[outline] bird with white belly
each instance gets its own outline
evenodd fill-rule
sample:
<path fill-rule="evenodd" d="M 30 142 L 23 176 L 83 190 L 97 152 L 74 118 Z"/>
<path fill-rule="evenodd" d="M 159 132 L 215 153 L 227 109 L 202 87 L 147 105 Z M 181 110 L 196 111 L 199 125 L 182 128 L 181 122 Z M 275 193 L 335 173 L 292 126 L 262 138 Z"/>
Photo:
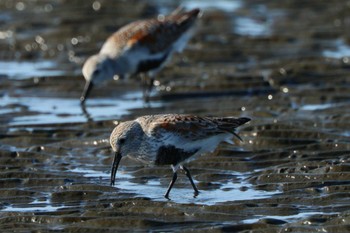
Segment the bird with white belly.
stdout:
<path fill-rule="evenodd" d="M 88 58 L 85 63 L 82 70 L 86 83 L 80 99 L 82 104 L 86 100 L 93 86 L 116 76 L 122 77 L 140 73 L 146 73 L 148 77 L 143 80 L 144 96 L 147 99 L 153 85 L 155 75 L 171 57 L 173 53 L 182 51 L 193 33 L 193 26 L 200 13 L 200 9 L 195 9 L 185 12 L 181 10 L 177 10 L 166 16 L 159 16 L 156 18 L 136 21 L 128 24 L 120 29 L 109 37 L 102 47 L 99 53 Z"/>

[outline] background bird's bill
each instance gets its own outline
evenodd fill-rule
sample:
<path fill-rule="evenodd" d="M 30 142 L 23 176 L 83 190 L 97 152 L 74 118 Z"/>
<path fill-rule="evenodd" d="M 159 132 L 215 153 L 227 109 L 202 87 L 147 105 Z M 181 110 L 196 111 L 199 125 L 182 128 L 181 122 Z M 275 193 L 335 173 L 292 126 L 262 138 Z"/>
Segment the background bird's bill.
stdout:
<path fill-rule="evenodd" d="M 91 81 L 86 81 L 86 84 L 85 84 L 83 92 L 80 98 L 81 103 L 84 103 L 89 94 L 90 93 L 93 86 L 93 82 Z"/>

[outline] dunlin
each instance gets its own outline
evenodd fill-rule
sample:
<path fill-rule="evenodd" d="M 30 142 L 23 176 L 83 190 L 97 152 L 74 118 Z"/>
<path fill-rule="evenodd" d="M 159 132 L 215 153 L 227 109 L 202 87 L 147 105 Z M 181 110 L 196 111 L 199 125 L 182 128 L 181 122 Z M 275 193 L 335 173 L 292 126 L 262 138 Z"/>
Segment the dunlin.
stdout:
<path fill-rule="evenodd" d="M 191 30 L 200 12 L 199 8 L 186 12 L 182 12 L 182 10 L 177 10 L 166 16 L 158 16 L 157 18 L 137 21 L 131 23 L 121 28 L 109 37 L 102 47 L 99 53 L 88 58 L 83 67 L 82 72 L 86 82 L 82 95 L 80 99 L 82 103 L 86 100 L 90 91 L 94 84 L 100 83 L 115 76 L 123 77 L 139 73 L 146 73 L 150 78 L 143 80 L 144 88 L 144 93 L 150 90 L 153 85 L 154 76 L 170 58 L 175 51 L 181 52 L 193 33 Z"/>
<path fill-rule="evenodd" d="M 115 127 L 110 137 L 110 143 L 115 154 L 111 174 L 111 185 L 114 185 L 117 168 L 122 157 L 129 156 L 147 164 L 156 165 L 171 165 L 173 172 L 173 177 L 165 194 L 165 198 L 169 198 L 169 194 L 177 178 L 177 172 L 179 168 L 183 169 L 190 181 L 196 195 L 198 194 L 198 190 L 191 176 L 189 170 L 182 164 L 191 160 L 204 153 L 214 151 L 217 146 L 220 142 L 225 141 L 232 144 L 234 135 L 241 140 L 241 138 L 235 133 L 235 129 L 239 126 L 251 120 L 249 118 L 219 117 L 202 117 L 190 115 L 168 114 L 164 115 L 155 115 L 143 116 L 131 121 L 120 123 Z"/>

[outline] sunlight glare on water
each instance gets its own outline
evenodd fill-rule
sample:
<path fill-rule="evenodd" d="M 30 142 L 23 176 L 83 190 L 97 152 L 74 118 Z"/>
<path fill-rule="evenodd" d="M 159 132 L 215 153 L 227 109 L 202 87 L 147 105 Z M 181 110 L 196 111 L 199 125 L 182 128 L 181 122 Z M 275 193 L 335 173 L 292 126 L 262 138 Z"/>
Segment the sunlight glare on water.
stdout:
<path fill-rule="evenodd" d="M 324 50 L 323 52 L 323 56 L 333 58 L 340 59 L 338 58 L 346 57 L 350 56 L 350 47 L 343 39 L 339 39 L 334 42 L 335 49 L 329 50 Z"/>
<path fill-rule="evenodd" d="M 348 103 L 344 102 L 345 103 L 330 103 L 312 104 L 306 104 L 301 106 L 300 109 L 300 110 L 307 111 L 312 111 L 323 110 L 333 108 L 344 107 L 348 107 Z"/>
<path fill-rule="evenodd" d="M 75 168 L 69 171 L 77 173 L 79 173 L 83 174 L 84 177 L 94 177 L 109 178 L 110 176 L 110 174 L 102 171 L 98 171 L 90 169 L 82 168 L 77 168 L 79 167 Z"/>
<path fill-rule="evenodd" d="M 113 99 L 107 98 L 91 98 L 86 105 L 86 109 L 82 109 L 79 100 L 75 99 L 50 98 L 48 97 L 43 98 L 37 97 L 13 97 L 5 96 L 1 98 L 0 108 L 3 106 L 2 113 L 5 113 L 9 111 L 5 106 L 12 105 L 23 105 L 34 114 L 26 115 L 22 115 L 12 118 L 10 125 L 35 124 L 67 123 L 87 122 L 86 121 L 88 117 L 94 120 L 100 120 L 115 119 L 123 115 L 128 113 L 130 109 L 141 108 L 144 106 L 141 92 L 136 92 L 134 93 L 130 93 L 120 98 Z M 160 105 L 160 103 L 152 102 L 151 107 Z M 20 111 L 20 107 L 16 110 Z"/>
<path fill-rule="evenodd" d="M 267 35 L 270 33 L 270 24 L 267 22 L 258 22 L 258 21 L 251 18 L 244 17 L 240 17 L 236 19 L 234 23 L 235 27 L 235 32 L 240 35 L 256 36 L 260 36 Z"/>
<path fill-rule="evenodd" d="M 53 206 L 50 202 L 50 200 L 40 201 L 36 200 L 31 203 L 23 205 L 11 205 L 4 207 L 6 208 L 1 209 L 1 211 L 8 212 L 51 212 L 59 210 L 61 208 L 66 207 L 62 205 L 56 206 L 58 205 Z"/>
<path fill-rule="evenodd" d="M 268 218 L 281 220 L 289 222 L 297 221 L 297 220 L 306 218 L 310 217 L 314 215 L 333 215 L 339 213 L 337 212 L 325 212 L 309 211 L 311 212 L 306 212 L 298 213 L 294 215 L 279 216 L 277 215 L 266 215 L 256 216 L 255 218 L 243 220 L 242 222 L 248 224 L 252 224 L 257 222 L 262 219 L 268 219 Z"/>
<path fill-rule="evenodd" d="M 231 12 L 236 10 L 242 6 L 242 1 L 238 0 L 219 0 L 215 1 L 207 0 L 191 0 L 187 1 L 182 1 L 182 3 L 181 5 L 188 9 L 199 8 L 204 9 L 202 10 L 209 9 L 215 9 L 220 10 L 227 11 Z"/>
<path fill-rule="evenodd" d="M 31 62 L 27 61 L 0 61 L 0 75 L 5 75 L 13 79 L 24 79 L 32 77 L 52 76 L 56 76 L 64 74 L 65 72 L 56 68 L 58 67 L 57 63 L 50 61 Z"/>

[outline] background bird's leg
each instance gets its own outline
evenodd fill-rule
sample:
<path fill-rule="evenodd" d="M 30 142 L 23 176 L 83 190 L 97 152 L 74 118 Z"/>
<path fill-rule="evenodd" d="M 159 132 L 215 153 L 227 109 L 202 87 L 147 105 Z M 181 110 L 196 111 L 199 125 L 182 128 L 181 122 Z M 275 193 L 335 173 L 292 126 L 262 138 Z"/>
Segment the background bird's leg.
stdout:
<path fill-rule="evenodd" d="M 154 85 L 154 79 L 153 75 L 152 75 L 145 73 L 141 73 L 140 75 L 141 79 L 143 94 L 143 98 L 145 102 L 148 102 L 150 97 L 150 95 Z"/>
<path fill-rule="evenodd" d="M 186 175 L 189 179 L 194 190 L 195 194 L 195 196 L 197 196 L 199 192 L 195 184 L 194 183 L 194 182 L 191 176 L 190 172 L 186 167 L 182 166 L 181 167 L 185 172 Z"/>
<path fill-rule="evenodd" d="M 169 199 L 169 194 L 174 184 L 177 179 L 177 173 L 178 172 L 174 171 L 172 180 L 171 181 L 169 185 L 168 190 L 167 190 L 165 195 L 163 196 L 168 199 Z"/>
<path fill-rule="evenodd" d="M 148 91 L 149 95 L 150 95 L 153 89 L 154 85 L 154 81 L 155 79 L 153 75 L 149 75 L 148 82 Z"/>
<path fill-rule="evenodd" d="M 81 103 L 81 108 L 84 116 L 86 117 L 88 123 L 89 122 L 93 122 L 93 119 L 87 110 L 85 104 L 85 102 Z"/>

